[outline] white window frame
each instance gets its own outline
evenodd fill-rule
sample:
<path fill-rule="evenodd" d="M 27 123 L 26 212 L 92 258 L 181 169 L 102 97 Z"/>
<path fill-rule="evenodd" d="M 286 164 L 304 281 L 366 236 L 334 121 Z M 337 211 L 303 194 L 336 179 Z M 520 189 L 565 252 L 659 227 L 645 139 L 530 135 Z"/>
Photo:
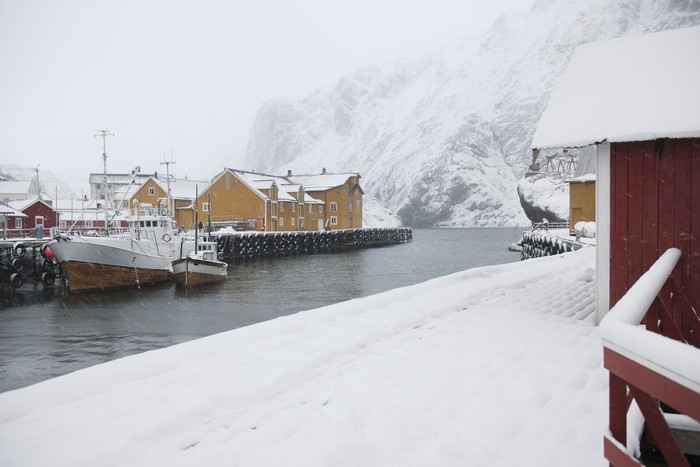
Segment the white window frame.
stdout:
<path fill-rule="evenodd" d="M 15 227 L 16 229 L 20 229 L 23 228 L 22 218 L 20 217 L 16 217 L 15 220 Z"/>
<path fill-rule="evenodd" d="M 151 196 L 155 195 L 155 187 L 150 187 L 149 186 L 148 191 L 149 196 Z"/>
<path fill-rule="evenodd" d="M 323 205 L 319 205 L 319 209 L 318 212 L 319 214 L 323 214 Z"/>
<path fill-rule="evenodd" d="M 296 212 L 295 207 L 296 207 L 296 203 L 292 203 L 292 213 L 295 213 Z"/>
<path fill-rule="evenodd" d="M 356 202 L 356 212 L 358 212 L 358 214 L 361 210 L 361 204 L 359 199 L 357 199 Z"/>
<path fill-rule="evenodd" d="M 205 212 L 209 212 L 210 210 L 210 203 L 208 202 L 203 202 L 202 205 L 202 211 Z"/>
<path fill-rule="evenodd" d="M 338 221 L 338 220 L 337 216 L 331 216 L 330 221 L 331 219 L 331 225 L 337 225 Z"/>
<path fill-rule="evenodd" d="M 64 220 L 60 220 L 59 222 L 59 226 L 61 229 L 65 229 L 67 226 L 67 222 Z"/>
<path fill-rule="evenodd" d="M 43 228 L 44 224 L 44 217 L 42 216 L 35 216 L 35 226 L 41 225 Z"/>
<path fill-rule="evenodd" d="M 330 212 L 337 212 L 337 202 L 331 202 L 330 205 Z"/>
<path fill-rule="evenodd" d="M 279 210 L 280 212 L 284 212 L 284 202 L 280 202 L 279 205 Z"/>
<path fill-rule="evenodd" d="M 291 221 L 291 226 L 294 227 L 295 225 L 295 219 L 293 216 L 290 221 Z"/>
<path fill-rule="evenodd" d="M 93 221 L 91 220 L 86 220 L 85 223 L 85 228 L 93 228 Z"/>
<path fill-rule="evenodd" d="M 279 225 L 280 227 L 284 226 L 284 219 L 285 218 L 281 217 L 279 219 Z"/>

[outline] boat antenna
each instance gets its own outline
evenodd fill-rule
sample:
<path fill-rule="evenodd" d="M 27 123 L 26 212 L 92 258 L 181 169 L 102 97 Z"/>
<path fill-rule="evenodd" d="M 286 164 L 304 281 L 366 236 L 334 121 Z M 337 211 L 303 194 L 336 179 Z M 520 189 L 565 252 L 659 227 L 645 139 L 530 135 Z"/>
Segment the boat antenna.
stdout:
<path fill-rule="evenodd" d="M 102 136 L 103 142 L 103 152 L 102 156 L 103 160 L 103 173 L 104 177 L 103 190 L 104 195 L 105 203 L 109 200 L 113 208 L 114 203 L 112 199 L 111 192 L 108 187 L 107 176 L 107 164 L 106 137 L 109 136 L 116 136 L 109 130 L 100 130 L 100 134 L 95 134 L 94 137 Z M 105 207 L 105 230 L 108 236 L 109 234 L 109 228 L 107 218 L 107 207 Z"/>
<path fill-rule="evenodd" d="M 169 162 L 166 157 L 164 152 L 164 162 L 161 162 L 160 165 L 166 165 L 167 187 L 168 205 L 169 215 L 173 217 L 173 212 L 174 210 L 172 204 L 172 200 L 170 180 L 169 167 L 170 164 L 175 164 L 172 153 L 172 148 L 171 151 L 171 159 Z"/>

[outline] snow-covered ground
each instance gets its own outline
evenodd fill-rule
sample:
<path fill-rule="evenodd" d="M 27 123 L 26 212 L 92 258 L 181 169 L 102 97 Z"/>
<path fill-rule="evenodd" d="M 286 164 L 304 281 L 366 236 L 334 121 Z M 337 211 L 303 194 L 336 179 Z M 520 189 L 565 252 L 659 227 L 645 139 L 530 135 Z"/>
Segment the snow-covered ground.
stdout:
<path fill-rule="evenodd" d="M 517 263 L 473 269 L 412 286 L 293 315 L 167 348 L 113 361 L 15 391 L 0 394 L 0 457 L 4 466 L 68 465 L 226 466 L 361 466 L 604 465 L 602 442 L 607 423 L 607 373 L 602 367 L 602 350 L 594 316 L 594 247 L 575 252 Z"/>

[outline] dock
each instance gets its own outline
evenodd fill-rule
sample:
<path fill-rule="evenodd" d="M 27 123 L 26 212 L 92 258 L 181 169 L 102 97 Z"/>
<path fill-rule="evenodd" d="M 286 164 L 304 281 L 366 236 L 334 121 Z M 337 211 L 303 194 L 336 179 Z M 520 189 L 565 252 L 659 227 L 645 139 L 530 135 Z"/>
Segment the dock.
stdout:
<path fill-rule="evenodd" d="M 217 242 L 219 254 L 219 260 L 231 263 L 238 261 L 259 258 L 280 257 L 296 255 L 330 253 L 366 248 L 372 248 L 412 242 L 412 228 L 360 228 L 326 231 L 272 232 L 239 232 L 227 234 L 212 234 Z"/>

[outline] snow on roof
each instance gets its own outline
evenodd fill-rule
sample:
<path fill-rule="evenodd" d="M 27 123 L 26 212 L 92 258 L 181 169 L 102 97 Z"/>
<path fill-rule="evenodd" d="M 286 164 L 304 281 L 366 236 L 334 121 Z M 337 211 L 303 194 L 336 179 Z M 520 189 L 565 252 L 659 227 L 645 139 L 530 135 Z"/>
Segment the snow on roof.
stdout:
<path fill-rule="evenodd" d="M 28 193 L 32 184 L 32 181 L 0 181 L 0 194 L 24 194 Z"/>
<path fill-rule="evenodd" d="M 171 182 L 171 191 L 173 198 L 182 199 L 194 200 L 198 188 L 201 193 L 210 183 L 211 181 L 190 179 L 173 179 Z M 167 192 L 167 183 L 163 183 L 164 187 Z"/>
<path fill-rule="evenodd" d="M 2 215 L 12 217 L 18 217 L 27 218 L 28 216 L 20 211 L 6 204 L 1 204 L 0 202 L 0 215 Z"/>
<path fill-rule="evenodd" d="M 561 81 L 540 120 L 532 142 L 532 148 L 579 147 L 601 142 L 642 141 L 666 137 L 675 138 L 700 136 L 700 86 L 698 82 L 700 75 L 700 26 L 586 44 L 577 48 Z"/>
<path fill-rule="evenodd" d="M 305 190 L 310 191 L 323 191 L 343 185 L 351 177 L 359 177 L 359 174 L 355 173 L 341 173 L 335 174 L 327 173 L 325 174 L 299 175 L 293 175 L 288 177 L 289 180 L 295 183 L 303 185 Z"/>

